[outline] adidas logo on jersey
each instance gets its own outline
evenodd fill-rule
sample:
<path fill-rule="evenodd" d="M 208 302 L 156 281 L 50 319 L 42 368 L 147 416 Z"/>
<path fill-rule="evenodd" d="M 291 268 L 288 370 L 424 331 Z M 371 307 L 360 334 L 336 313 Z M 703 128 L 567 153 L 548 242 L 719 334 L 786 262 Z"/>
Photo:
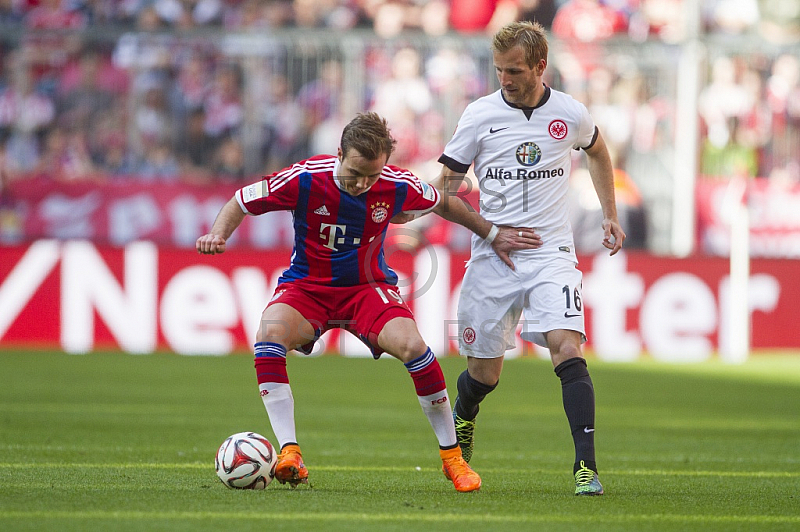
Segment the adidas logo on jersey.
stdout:
<path fill-rule="evenodd" d="M 316 214 L 323 216 L 330 216 L 330 212 L 327 209 L 325 205 L 324 205 L 319 208 L 313 211 Z"/>

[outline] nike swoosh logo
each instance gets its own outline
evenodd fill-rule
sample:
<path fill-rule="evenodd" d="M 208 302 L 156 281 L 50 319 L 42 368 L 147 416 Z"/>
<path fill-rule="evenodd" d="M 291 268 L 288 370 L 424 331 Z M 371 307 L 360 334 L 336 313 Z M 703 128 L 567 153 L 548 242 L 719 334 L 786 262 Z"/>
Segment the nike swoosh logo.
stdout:
<path fill-rule="evenodd" d="M 595 429 L 593 428 L 584 427 L 584 432 L 587 433 L 587 434 L 595 431 Z"/>
<path fill-rule="evenodd" d="M 489 133 L 492 134 L 509 128 L 507 127 L 501 127 L 503 128 L 493 129 L 495 128 L 490 128 Z"/>
<path fill-rule="evenodd" d="M 580 314 L 570 314 L 566 312 L 565 311 L 564 317 L 567 318 L 575 317 L 579 317 L 582 315 Z"/>

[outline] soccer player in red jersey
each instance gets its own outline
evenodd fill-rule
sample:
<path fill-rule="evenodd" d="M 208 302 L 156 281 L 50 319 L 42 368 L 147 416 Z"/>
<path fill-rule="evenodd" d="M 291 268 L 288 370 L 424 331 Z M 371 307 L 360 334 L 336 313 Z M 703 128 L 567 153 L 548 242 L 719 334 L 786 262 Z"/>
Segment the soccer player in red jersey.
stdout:
<path fill-rule="evenodd" d="M 411 311 L 396 289 L 397 276 L 385 262 L 383 243 L 390 220 L 397 215 L 409 216 L 433 212 L 466 227 L 488 241 L 502 260 L 513 267 L 508 255 L 511 250 L 531 248 L 539 244 L 531 229 L 506 227 L 497 228 L 460 202 L 450 202 L 446 211 L 437 190 L 419 180 L 409 171 L 387 164 L 395 143 L 384 119 L 374 113 L 359 114 L 344 128 L 337 156 L 322 155 L 309 158 L 243 188 L 221 209 L 209 233 L 198 238 L 196 248 L 202 254 L 223 253 L 227 240 L 247 215 L 257 215 L 276 210 L 291 210 L 294 214 L 294 248 L 290 267 L 283 274 L 273 296 L 262 315 L 255 345 L 255 364 L 260 392 L 281 451 L 274 476 L 282 483 L 288 482 L 294 487 L 307 481 L 308 475 L 296 437 L 293 398 L 287 373 L 286 352 L 292 348 L 308 354 L 321 334 L 334 327 L 344 328 L 369 346 L 376 359 L 385 351 L 403 362 L 412 377 L 420 404 L 438 439 L 444 474 L 461 493 L 480 489 L 481 479 L 463 459 L 456 434 L 444 377 L 435 356 L 420 335 Z"/>

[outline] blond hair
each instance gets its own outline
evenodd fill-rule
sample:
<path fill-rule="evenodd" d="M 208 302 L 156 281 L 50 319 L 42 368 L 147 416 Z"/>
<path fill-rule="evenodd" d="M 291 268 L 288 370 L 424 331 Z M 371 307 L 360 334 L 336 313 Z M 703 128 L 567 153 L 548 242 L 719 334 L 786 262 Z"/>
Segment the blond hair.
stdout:
<path fill-rule="evenodd" d="M 547 60 L 548 52 L 548 43 L 545 31 L 542 25 L 536 22 L 522 21 L 510 23 L 501 28 L 494 36 L 492 42 L 492 50 L 500 53 L 504 53 L 516 46 L 520 46 L 524 49 L 526 63 L 532 68 L 536 64 L 542 59 Z"/>

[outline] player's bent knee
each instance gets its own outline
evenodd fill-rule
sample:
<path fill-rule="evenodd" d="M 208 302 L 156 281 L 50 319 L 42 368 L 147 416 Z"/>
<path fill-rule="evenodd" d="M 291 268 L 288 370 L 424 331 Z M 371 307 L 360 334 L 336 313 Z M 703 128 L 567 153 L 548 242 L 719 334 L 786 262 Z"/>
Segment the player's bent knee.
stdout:
<path fill-rule="evenodd" d="M 296 335 L 290 333 L 290 326 L 283 322 L 271 321 L 262 320 L 259 328 L 256 334 L 256 340 L 259 342 L 273 342 L 280 343 L 285 345 L 287 340 Z"/>
<path fill-rule="evenodd" d="M 417 339 L 409 338 L 395 344 L 391 350 L 387 350 L 388 353 L 405 363 L 409 362 L 425 354 L 428 348 L 427 344 L 420 338 Z"/>
<path fill-rule="evenodd" d="M 274 342 L 285 346 L 289 349 L 293 349 L 307 344 L 316 340 L 315 330 L 308 323 L 295 324 L 277 320 L 268 321 L 263 320 L 256 334 L 256 342 Z"/>
<path fill-rule="evenodd" d="M 503 357 L 491 358 L 477 358 L 471 357 L 468 361 L 468 371 L 470 376 L 482 384 L 490 386 L 495 386 L 498 382 L 501 375 L 503 364 Z"/>
<path fill-rule="evenodd" d="M 423 342 L 417 344 L 410 345 L 405 346 L 399 354 L 398 357 L 404 364 L 418 358 L 425 354 L 427 350 L 427 345 Z"/>
<path fill-rule="evenodd" d="M 304 340 L 299 334 L 287 334 L 287 331 L 283 328 L 276 328 L 274 329 L 266 328 L 259 331 L 256 337 L 256 342 L 270 342 L 279 344 L 291 349 L 308 342 L 308 340 Z"/>
<path fill-rule="evenodd" d="M 568 360 L 575 358 L 584 358 L 581 350 L 579 347 L 571 345 L 562 345 L 557 352 L 551 352 L 551 356 L 553 364 L 557 365 Z"/>
<path fill-rule="evenodd" d="M 391 320 L 384 326 L 379 334 L 377 339 L 379 347 L 389 354 L 405 363 L 424 355 L 428 347 L 418 330 L 414 321 L 404 317 L 399 317 Z"/>

